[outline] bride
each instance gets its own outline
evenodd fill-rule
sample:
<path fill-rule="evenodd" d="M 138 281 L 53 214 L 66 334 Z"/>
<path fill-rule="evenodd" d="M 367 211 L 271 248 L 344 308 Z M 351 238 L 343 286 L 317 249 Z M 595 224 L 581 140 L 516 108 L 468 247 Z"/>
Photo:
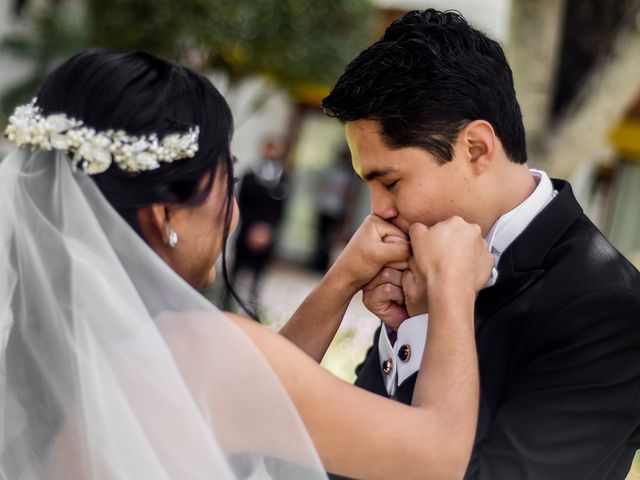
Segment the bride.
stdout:
<path fill-rule="evenodd" d="M 279 335 L 249 320 L 219 311 L 197 292 L 215 280 L 214 266 L 239 218 L 233 193 L 232 118 L 226 101 L 207 79 L 183 67 L 142 53 L 90 50 L 70 58 L 47 77 L 33 102 L 15 110 L 5 135 L 20 148 L 0 162 L 0 329 L 2 333 L 0 375 L 0 479 L 197 479 L 326 478 L 324 470 L 359 478 L 462 478 L 474 439 L 479 392 L 473 321 L 474 296 L 488 278 L 492 261 L 478 228 L 456 218 L 429 228 L 417 224 L 406 234 L 373 216 L 367 218 L 338 260 Z M 428 340 L 411 407 L 365 392 L 332 376 L 318 365 L 351 297 L 386 264 L 406 265 L 411 253 L 414 267 L 427 279 L 430 319 Z M 293 345 L 308 322 L 323 325 L 326 336 Z"/>

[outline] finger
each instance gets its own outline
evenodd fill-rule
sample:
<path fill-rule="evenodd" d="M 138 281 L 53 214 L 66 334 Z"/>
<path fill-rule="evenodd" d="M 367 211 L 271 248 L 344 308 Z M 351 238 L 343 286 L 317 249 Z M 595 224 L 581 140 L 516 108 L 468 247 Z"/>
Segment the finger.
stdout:
<path fill-rule="evenodd" d="M 394 268 L 385 267 L 363 288 L 366 290 L 372 290 L 381 285 L 387 283 L 401 287 L 402 285 L 402 272 Z"/>
<path fill-rule="evenodd" d="M 383 243 L 391 244 L 392 243 L 406 245 L 409 250 L 410 248 L 410 242 L 404 238 L 400 237 L 396 235 L 388 235 L 382 239 Z M 387 265 L 393 269 L 400 270 L 404 270 L 407 268 L 407 264 L 405 260 L 401 261 L 393 262 Z"/>
<path fill-rule="evenodd" d="M 401 243 L 385 243 L 381 245 L 378 251 L 379 259 L 379 264 L 392 266 L 393 264 L 402 263 L 406 263 L 410 255 L 410 250 L 408 241 Z M 392 268 L 401 269 L 394 265 Z"/>
<path fill-rule="evenodd" d="M 380 316 L 380 318 L 386 325 L 396 331 L 404 321 L 410 317 L 409 313 L 405 307 L 392 303 L 387 310 L 384 315 Z"/>
<path fill-rule="evenodd" d="M 416 284 L 425 283 L 426 281 L 426 277 L 422 270 L 419 266 L 414 257 L 411 256 L 408 262 L 408 269 L 413 274 L 415 278 L 414 280 Z"/>
<path fill-rule="evenodd" d="M 409 243 L 409 241 L 405 238 L 407 237 L 401 237 L 397 235 L 387 235 L 381 239 L 385 243 Z"/>
<path fill-rule="evenodd" d="M 397 236 L 406 240 L 409 240 L 408 236 L 399 228 L 394 225 L 375 215 L 369 215 L 368 219 L 373 222 L 380 237 L 380 238 L 384 238 L 387 236 Z"/>
<path fill-rule="evenodd" d="M 424 301 L 427 294 L 425 285 L 420 281 L 420 277 L 414 275 L 413 271 L 407 270 L 403 272 L 402 281 L 402 287 L 405 298 L 405 304 L 414 303 L 420 303 Z"/>
<path fill-rule="evenodd" d="M 409 269 L 408 269 L 402 272 L 402 283 L 401 283 L 403 290 L 406 294 L 411 287 L 416 284 L 416 281 L 414 273 Z"/>
<path fill-rule="evenodd" d="M 405 260 L 400 262 L 394 262 L 390 263 L 387 265 L 388 267 L 399 271 L 403 271 L 407 269 L 408 268 L 408 264 Z"/>
<path fill-rule="evenodd" d="M 370 291 L 369 296 L 370 303 L 379 305 L 386 304 L 393 302 L 399 305 L 404 305 L 404 293 L 401 287 L 390 284 L 383 284 Z"/>
<path fill-rule="evenodd" d="M 420 271 L 416 261 L 415 260 L 414 256 L 410 257 L 407 263 L 408 265 L 408 270 L 410 270 L 414 275 L 418 272 Z"/>
<path fill-rule="evenodd" d="M 416 239 L 420 237 L 425 234 L 428 230 L 427 226 L 421 223 L 415 223 L 410 226 L 409 231 L 409 237 L 412 242 Z"/>

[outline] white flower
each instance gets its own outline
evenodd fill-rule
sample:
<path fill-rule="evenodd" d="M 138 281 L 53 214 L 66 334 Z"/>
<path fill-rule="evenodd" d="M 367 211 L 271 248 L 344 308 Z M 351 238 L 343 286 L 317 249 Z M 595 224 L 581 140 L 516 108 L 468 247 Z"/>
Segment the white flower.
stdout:
<path fill-rule="evenodd" d="M 139 165 L 141 170 L 150 170 L 158 168 L 160 166 L 155 155 L 147 152 L 143 152 L 136 154 L 135 159 L 137 165 Z"/>
<path fill-rule="evenodd" d="M 142 139 L 137 141 L 131 145 L 131 151 L 134 153 L 142 152 L 148 150 L 149 146 L 149 144 L 146 140 Z"/>
<path fill-rule="evenodd" d="M 26 145 L 43 150 L 56 149 L 72 153 L 74 166 L 78 163 L 88 175 L 105 172 L 114 160 L 120 169 L 134 173 L 159 168 L 161 162 L 169 163 L 175 160 L 193 157 L 198 150 L 199 127 L 194 127 L 184 134 L 169 134 L 160 141 L 155 133 L 145 136 L 129 136 L 124 130 L 97 132 L 93 128 L 84 126 L 83 122 L 69 117 L 62 113 L 53 114 L 43 117 L 35 99 L 30 103 L 16 108 L 5 131 L 7 138 L 19 147 Z"/>
<path fill-rule="evenodd" d="M 52 134 L 50 137 L 50 141 L 51 145 L 54 149 L 63 150 L 67 150 L 71 146 L 72 142 L 68 136 L 64 135 L 56 134 Z"/>
<path fill-rule="evenodd" d="M 101 173 L 107 170 L 111 164 L 112 158 L 108 150 L 95 146 L 90 143 L 84 143 L 79 150 L 79 154 L 84 160 L 81 164 L 85 172 L 89 174 L 94 174 Z"/>
<path fill-rule="evenodd" d="M 163 147 L 169 150 L 174 150 L 182 148 L 180 134 L 170 134 L 163 138 L 162 143 Z"/>
<path fill-rule="evenodd" d="M 91 138 L 91 143 L 97 147 L 104 149 L 108 149 L 110 146 L 112 142 L 110 138 L 105 134 L 99 134 L 101 133 L 97 134 Z"/>
<path fill-rule="evenodd" d="M 54 114 L 48 116 L 45 121 L 45 126 L 48 132 L 57 134 L 68 130 L 74 126 L 74 122 L 62 114 Z"/>

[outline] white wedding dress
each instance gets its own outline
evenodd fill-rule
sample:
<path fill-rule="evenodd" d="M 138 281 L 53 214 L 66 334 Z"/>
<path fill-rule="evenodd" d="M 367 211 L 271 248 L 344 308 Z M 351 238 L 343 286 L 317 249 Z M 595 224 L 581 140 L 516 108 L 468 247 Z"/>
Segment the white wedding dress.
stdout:
<path fill-rule="evenodd" d="M 0 478 L 9 480 L 56 479 L 318 479 L 326 477 L 312 443 L 288 395 L 256 347 L 245 336 L 237 326 L 175 274 L 111 208 L 87 174 L 72 171 L 65 153 L 17 151 L 0 162 L 0 333 L 2 337 L 0 367 Z"/>

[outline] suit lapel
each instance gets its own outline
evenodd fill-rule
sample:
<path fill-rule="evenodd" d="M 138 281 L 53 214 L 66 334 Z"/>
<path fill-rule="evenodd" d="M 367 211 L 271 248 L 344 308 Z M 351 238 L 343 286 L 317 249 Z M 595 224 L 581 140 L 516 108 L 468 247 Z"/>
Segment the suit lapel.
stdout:
<path fill-rule="evenodd" d="M 581 216 L 582 210 L 576 200 L 568 183 L 560 180 L 553 180 L 553 185 L 558 194 L 534 219 L 527 227 L 502 254 L 498 267 L 498 279 L 495 285 L 480 292 L 476 302 L 476 333 L 480 330 L 486 321 L 497 311 L 515 298 L 544 274 L 543 262 L 548 253 L 572 224 Z"/>
<path fill-rule="evenodd" d="M 478 332 L 486 320 L 491 317 L 494 313 L 507 304 L 525 290 L 543 274 L 544 270 L 540 268 L 524 271 L 518 271 L 514 269 L 512 253 L 508 250 L 501 256 L 498 272 L 498 280 L 494 286 L 480 292 L 476 301 L 475 316 L 476 332 Z"/>

